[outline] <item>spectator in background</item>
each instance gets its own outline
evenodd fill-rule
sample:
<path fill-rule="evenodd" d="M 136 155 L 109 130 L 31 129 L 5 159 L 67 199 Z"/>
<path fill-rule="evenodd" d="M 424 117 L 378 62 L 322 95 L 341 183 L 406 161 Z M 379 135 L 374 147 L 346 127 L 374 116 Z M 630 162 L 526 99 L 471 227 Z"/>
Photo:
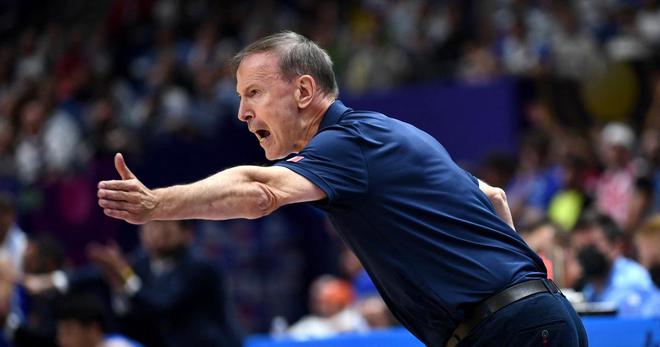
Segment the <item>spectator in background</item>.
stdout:
<path fill-rule="evenodd" d="M 15 347 L 43 346 L 56 346 L 55 306 L 62 297 L 58 291 L 50 290 L 54 285 L 63 291 L 61 279 L 64 275 L 63 271 L 65 259 L 63 247 L 51 237 L 41 235 L 29 239 L 23 258 L 23 277 L 14 279 L 18 286 L 14 287 L 15 299 L 9 319 L 5 323 L 5 335 Z"/>
<path fill-rule="evenodd" d="M 632 153 L 635 141 L 635 136 L 632 130 L 627 125 L 620 123 L 609 123 L 603 128 L 600 138 L 600 154 L 605 165 L 605 170 L 602 174 L 596 186 L 595 201 L 598 210 L 610 216 L 624 231 L 628 231 L 628 227 L 631 222 L 628 217 L 634 193 L 634 187 L 636 175 L 636 171 L 632 161 Z"/>
<path fill-rule="evenodd" d="M 635 238 L 638 254 L 640 264 L 648 270 L 656 287 L 660 288 L 660 215 L 656 214 L 647 220 L 636 233 Z"/>
<path fill-rule="evenodd" d="M 633 5 L 622 4 L 614 13 L 613 11 L 616 28 L 615 34 L 606 43 L 604 48 L 610 58 L 615 61 L 639 61 L 650 56 L 650 48 L 644 41 L 637 30 L 635 19 L 635 9 Z"/>
<path fill-rule="evenodd" d="M 552 54 L 555 72 L 558 78 L 566 79 L 576 81 L 584 81 L 597 72 L 603 71 L 605 67 L 604 62 L 597 49 L 597 45 L 593 36 L 582 28 L 576 14 L 572 9 L 570 3 L 558 3 L 556 13 L 558 27 L 554 35 L 552 43 Z"/>
<path fill-rule="evenodd" d="M 187 222 L 151 222 L 143 225 L 140 234 L 142 248 L 131 263 L 125 258 L 116 244 L 104 245 L 94 244 L 89 247 L 89 256 L 97 268 L 82 268 L 64 275 L 58 268 L 49 268 L 45 271 L 41 270 L 25 278 L 24 283 L 28 290 L 40 297 L 80 292 L 103 294 L 98 285 L 110 286 L 112 293 L 112 306 L 123 333 L 148 346 L 176 347 L 180 346 L 221 347 L 232 347 L 240 345 L 236 332 L 228 314 L 224 285 L 221 275 L 210 263 L 190 251 L 191 231 Z M 39 257 L 25 263 L 40 269 Z"/>
<path fill-rule="evenodd" d="M 95 100 L 90 106 L 88 111 L 84 113 L 85 128 L 87 136 L 86 141 L 89 148 L 94 151 L 94 157 L 99 157 L 106 156 L 119 150 L 126 150 L 135 146 L 135 141 L 127 129 L 121 126 L 118 115 L 118 106 L 114 99 L 110 96 L 106 96 Z"/>
<path fill-rule="evenodd" d="M 558 227 L 548 219 L 544 218 L 528 226 L 519 227 L 519 233 L 532 250 L 533 250 L 541 257 L 548 272 L 548 278 L 554 280 L 554 264 L 553 260 L 558 250 L 555 239 L 558 233 Z"/>
<path fill-rule="evenodd" d="M 506 190 L 507 195 L 513 218 L 518 223 L 523 225 L 531 223 L 543 217 L 552 197 L 560 187 L 560 180 L 557 169 L 550 160 L 552 141 L 542 132 L 530 132 L 524 137 L 520 155 L 518 170 Z"/>
<path fill-rule="evenodd" d="M 383 300 L 380 296 L 374 284 L 356 255 L 348 248 L 345 246 L 340 255 L 340 266 L 343 272 L 350 281 L 355 298 L 354 307 L 364 319 L 370 329 L 376 329 L 388 327 L 393 325 L 395 320 Z"/>
<path fill-rule="evenodd" d="M 653 190 L 649 208 L 652 213 L 660 213 L 660 71 L 657 71 L 653 77 L 653 90 L 651 102 L 645 118 L 644 128 L 640 138 L 640 147 L 642 158 L 642 162 L 646 170 L 645 174 L 651 182 Z"/>
<path fill-rule="evenodd" d="M 637 232 L 635 238 L 640 263 L 648 270 L 655 285 L 655 289 L 647 303 L 642 309 L 642 315 L 647 316 L 656 317 L 660 316 L 660 215 L 654 215 L 645 222 Z"/>
<path fill-rule="evenodd" d="M 304 317 L 290 327 L 287 333 L 291 336 L 298 339 L 319 338 L 324 338 L 332 336 L 338 333 L 361 331 L 369 330 L 367 323 L 362 316 L 351 305 L 353 302 L 353 292 L 349 283 L 332 276 L 327 275 L 319 278 L 312 285 L 310 291 L 310 308 L 311 314 Z"/>
<path fill-rule="evenodd" d="M 115 244 L 90 246 L 89 254 L 93 262 L 98 266 L 113 290 L 114 296 L 113 308 L 118 316 L 126 334 L 149 346 L 177 347 L 182 346 L 217 347 L 232 347 L 240 344 L 228 312 L 225 284 L 219 271 L 208 262 L 192 253 L 190 246 L 192 236 L 190 226 L 184 221 L 157 221 L 142 225 L 140 232 L 142 249 L 134 261 L 129 262 Z"/>
<path fill-rule="evenodd" d="M 657 0 L 643 0 L 643 7 L 638 12 L 636 18 L 636 23 L 637 31 L 642 39 L 653 48 L 657 51 L 660 46 L 660 2 Z"/>
<path fill-rule="evenodd" d="M 547 43 L 535 36 L 530 34 L 529 29 L 522 17 L 516 17 L 509 28 L 507 33 L 498 44 L 498 51 L 500 60 L 504 70 L 510 74 L 524 76 L 534 76 L 539 75 L 545 71 L 546 67 L 548 52 Z"/>
<path fill-rule="evenodd" d="M 571 236 L 571 241 L 580 264 L 585 285 L 582 292 L 588 302 L 610 302 L 616 304 L 619 316 L 638 316 L 642 314 L 642 310 L 655 289 L 649 273 L 638 263 L 622 256 L 622 231 L 612 219 L 602 214 L 586 213 L 578 222 Z"/>
<path fill-rule="evenodd" d="M 548 218 L 559 225 L 565 230 L 572 230 L 585 207 L 590 203 L 589 198 L 584 188 L 583 183 L 585 167 L 586 163 L 578 156 L 568 154 L 560 163 L 561 177 L 561 188 L 552 198 L 549 204 L 547 212 Z"/>
<path fill-rule="evenodd" d="M 31 100 L 22 107 L 19 112 L 20 116 L 16 140 L 15 155 L 18 176 L 20 180 L 27 184 L 34 183 L 40 176 L 44 170 L 45 166 L 45 149 L 43 145 L 43 129 L 47 116 L 46 106 L 40 100 Z"/>
<path fill-rule="evenodd" d="M 15 207 L 13 198 L 6 194 L 0 192 L 0 261 L 5 261 L 10 263 L 16 272 L 21 272 L 22 266 L 23 255 L 27 246 L 27 239 L 25 234 L 16 223 Z"/>
<path fill-rule="evenodd" d="M 194 122 L 208 140 L 224 136 L 225 124 L 219 114 L 235 114 L 237 103 L 232 73 L 218 65 L 233 54 L 239 44 L 272 31 L 294 27 L 311 34 L 332 56 L 345 89 L 368 93 L 375 88 L 395 88 L 412 80 L 432 80 L 448 76 L 448 70 L 461 65 L 463 81 L 484 82 L 507 72 L 528 77 L 551 63 L 550 75 L 529 83 L 540 98 L 555 93 L 556 104 L 549 105 L 564 131 L 579 121 L 582 127 L 589 123 L 574 112 L 580 102 L 579 89 L 571 84 L 547 84 L 547 79 L 582 80 L 607 62 L 607 51 L 616 59 L 631 60 L 660 52 L 660 2 L 656 0 L 632 1 L 622 6 L 621 1 L 581 1 L 568 4 L 548 1 L 486 1 L 441 3 L 425 0 L 333 2 L 297 1 L 281 5 L 258 1 L 219 4 L 207 1 L 122 1 L 94 4 L 94 11 L 88 11 L 91 2 L 69 2 L 65 5 L 34 6 L 33 2 L 4 6 L 0 48 L 0 189 L 15 192 L 21 197 L 20 215 L 23 228 L 46 224 L 45 228 L 63 236 L 70 223 L 61 223 L 65 209 L 54 208 L 48 197 L 59 196 L 55 189 L 69 193 L 68 187 L 53 188 L 72 171 L 89 179 L 98 170 L 104 153 L 113 153 L 127 144 L 131 148 L 167 152 L 152 144 L 169 139 L 160 135 L 179 131 Z M 633 179 L 631 204 L 613 196 L 611 210 L 626 215 L 626 232 L 632 232 L 646 216 L 645 199 L 652 198 L 650 211 L 660 212 L 660 101 L 660 79 L 647 71 L 647 66 L 657 66 L 657 60 L 644 60 L 638 76 L 641 84 L 657 85 L 639 141 L 650 144 L 648 174 L 655 190 L 651 196 L 646 193 L 649 186 Z M 573 164 L 550 157 L 548 163 L 561 165 L 560 189 L 549 206 L 550 218 L 571 231 L 580 213 L 577 207 L 593 198 L 591 186 L 582 181 L 582 189 L 573 188 Z M 254 295 L 244 295 L 242 310 L 253 321 L 267 322 L 274 306 L 302 307 L 279 295 L 260 295 L 269 277 L 280 275 L 269 267 L 254 266 L 267 275 L 256 281 L 237 266 L 228 270 L 242 275 L 234 276 L 237 288 L 253 288 Z M 579 149 L 565 138 L 545 130 L 552 142 L 564 144 L 573 154 Z M 521 209 L 538 216 L 547 213 L 530 198 Z M 244 267 L 274 258 L 254 251 Z M 124 99 L 106 96 L 113 85 L 124 85 Z M 595 156 L 581 155 L 589 172 L 598 166 Z M 78 156 L 78 138 L 86 141 L 90 151 Z M 636 120 L 646 103 L 643 87 L 640 106 L 632 115 Z M 195 177 L 210 173 L 193 167 L 186 169 Z M 508 169 L 495 175 L 508 184 Z M 255 324 L 250 332 L 262 332 L 267 324 Z M 127 122 L 142 136 L 131 138 Z M 91 159 L 88 166 L 79 166 L 79 159 Z M 484 176 L 492 185 L 506 186 Z M 217 159 L 218 168 L 226 165 L 221 157 Z M 522 64 L 503 69 L 516 60 Z M 525 86 L 517 96 L 526 98 Z M 258 155 L 246 159 L 257 162 Z"/>
<path fill-rule="evenodd" d="M 355 254 L 349 248 L 344 247 L 341 252 L 339 260 L 341 270 L 351 283 L 353 292 L 357 299 L 367 298 L 373 296 L 379 296 L 376 288 L 363 266 Z"/>
<path fill-rule="evenodd" d="M 57 313 L 57 341 L 59 347 L 141 347 L 141 345 L 118 334 L 108 334 L 107 318 L 107 314 L 101 302 L 93 296 L 82 294 L 67 296 L 58 306 Z"/>

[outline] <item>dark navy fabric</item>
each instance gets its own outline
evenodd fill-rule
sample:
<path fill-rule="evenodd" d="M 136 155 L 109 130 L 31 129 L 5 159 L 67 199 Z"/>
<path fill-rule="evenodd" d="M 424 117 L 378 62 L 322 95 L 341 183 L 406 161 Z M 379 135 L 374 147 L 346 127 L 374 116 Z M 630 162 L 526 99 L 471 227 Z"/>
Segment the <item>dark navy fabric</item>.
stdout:
<path fill-rule="evenodd" d="M 306 147 L 294 156 L 275 164 L 290 169 L 311 181 L 326 193 L 327 199 L 315 203 L 327 212 L 338 232 L 359 257 L 386 302 L 399 321 L 422 341 L 431 346 L 441 346 L 469 308 L 478 302 L 515 283 L 546 277 L 546 270 L 541 260 L 509 226 L 498 216 L 489 200 L 480 190 L 476 179 L 456 165 L 441 144 L 431 136 L 411 125 L 379 113 L 351 110 L 336 100 L 327 111 L 317 133 Z"/>
<path fill-rule="evenodd" d="M 587 335 L 581 320 L 566 298 L 560 293 L 552 294 L 548 292 L 530 296 L 505 307 L 495 314 L 488 317 L 475 327 L 470 335 L 460 342 L 456 347 L 486 347 L 501 346 L 524 347 L 564 347 L 568 346 L 583 347 L 588 347 Z"/>

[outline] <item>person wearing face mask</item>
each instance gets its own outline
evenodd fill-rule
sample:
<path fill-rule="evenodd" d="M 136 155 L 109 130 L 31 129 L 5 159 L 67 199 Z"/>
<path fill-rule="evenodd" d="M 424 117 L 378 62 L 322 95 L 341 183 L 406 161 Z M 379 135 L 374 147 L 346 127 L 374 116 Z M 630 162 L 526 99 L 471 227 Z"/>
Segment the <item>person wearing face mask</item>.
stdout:
<path fill-rule="evenodd" d="M 616 306 L 619 316 L 641 316 L 645 304 L 651 297 L 655 288 L 648 271 L 638 263 L 622 255 L 623 239 L 622 231 L 611 218 L 603 214 L 588 212 L 580 218 L 571 236 L 571 243 L 575 250 L 576 257 L 581 269 L 584 283 L 583 292 L 587 302 L 607 302 L 612 303 Z"/>

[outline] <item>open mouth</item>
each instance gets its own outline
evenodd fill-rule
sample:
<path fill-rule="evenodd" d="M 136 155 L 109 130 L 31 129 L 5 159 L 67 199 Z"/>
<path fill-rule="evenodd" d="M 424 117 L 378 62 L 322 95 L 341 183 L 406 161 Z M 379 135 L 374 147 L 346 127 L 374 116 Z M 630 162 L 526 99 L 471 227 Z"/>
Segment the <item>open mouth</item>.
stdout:
<path fill-rule="evenodd" d="M 266 138 L 270 136 L 270 132 L 267 130 L 257 130 L 255 133 L 257 137 L 260 142 L 264 141 Z"/>

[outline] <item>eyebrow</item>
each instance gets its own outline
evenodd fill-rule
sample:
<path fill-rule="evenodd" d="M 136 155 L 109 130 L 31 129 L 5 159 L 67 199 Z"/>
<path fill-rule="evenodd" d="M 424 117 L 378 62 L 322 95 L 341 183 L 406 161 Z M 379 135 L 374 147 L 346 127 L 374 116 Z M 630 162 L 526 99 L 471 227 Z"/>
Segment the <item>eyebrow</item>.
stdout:
<path fill-rule="evenodd" d="M 252 83 L 248 84 L 244 89 L 243 87 L 243 92 L 247 91 L 251 89 L 256 86 L 256 83 Z M 240 90 L 239 92 L 237 89 L 236 93 L 240 96 L 241 96 Z"/>

